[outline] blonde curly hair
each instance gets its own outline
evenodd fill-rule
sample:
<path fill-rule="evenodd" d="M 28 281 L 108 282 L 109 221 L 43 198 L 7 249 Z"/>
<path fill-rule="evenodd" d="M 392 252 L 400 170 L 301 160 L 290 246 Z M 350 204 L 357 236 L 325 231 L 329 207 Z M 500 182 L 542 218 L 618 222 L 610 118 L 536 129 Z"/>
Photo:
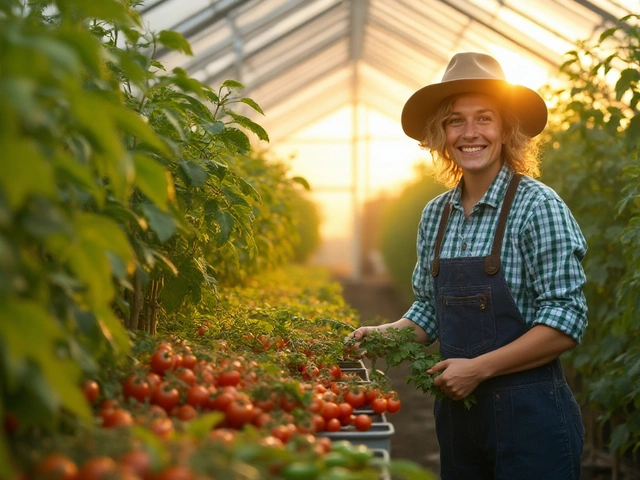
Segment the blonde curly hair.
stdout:
<path fill-rule="evenodd" d="M 462 95 L 456 95 L 447 98 L 441 103 L 435 115 L 430 118 L 426 125 L 420 146 L 430 152 L 433 158 L 433 170 L 435 179 L 448 187 L 456 186 L 462 177 L 462 170 L 450 157 L 446 149 L 446 136 L 444 124 L 451 114 L 453 103 Z M 523 133 L 518 118 L 510 112 L 508 108 L 496 99 L 500 107 L 500 116 L 507 135 L 507 143 L 503 145 L 501 153 L 502 161 L 506 163 L 514 173 L 535 177 L 540 176 L 539 141 L 537 137 L 533 138 Z"/>

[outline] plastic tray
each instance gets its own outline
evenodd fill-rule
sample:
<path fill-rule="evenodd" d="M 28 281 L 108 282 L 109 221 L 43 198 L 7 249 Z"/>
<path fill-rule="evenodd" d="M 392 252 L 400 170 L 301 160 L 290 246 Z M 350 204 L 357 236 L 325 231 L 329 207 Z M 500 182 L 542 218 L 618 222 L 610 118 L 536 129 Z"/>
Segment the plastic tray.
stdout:
<path fill-rule="evenodd" d="M 364 445 L 371 449 L 381 449 L 391 452 L 391 438 L 395 431 L 393 425 L 388 422 L 381 422 L 379 423 L 372 423 L 371 429 L 365 432 L 359 431 L 352 426 L 342 427 L 340 431 L 336 432 L 321 432 L 316 435 L 320 436 L 327 437 L 334 441 L 341 441 L 345 440 L 356 445 Z"/>

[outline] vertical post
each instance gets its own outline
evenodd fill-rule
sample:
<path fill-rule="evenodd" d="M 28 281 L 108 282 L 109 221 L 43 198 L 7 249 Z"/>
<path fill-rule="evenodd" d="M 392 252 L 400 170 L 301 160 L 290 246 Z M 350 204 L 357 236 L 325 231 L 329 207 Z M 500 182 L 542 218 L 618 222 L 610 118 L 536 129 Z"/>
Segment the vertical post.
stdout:
<path fill-rule="evenodd" d="M 351 94 L 352 100 L 352 129 L 351 150 L 352 172 L 352 198 L 353 220 L 353 239 L 351 280 L 356 281 L 360 280 L 362 257 L 362 233 L 359 191 L 359 163 L 360 153 L 359 148 L 360 144 L 359 119 L 359 61 L 362 55 L 362 45 L 369 0 L 351 0 L 350 4 L 351 12 L 351 30 L 350 55 L 352 70 L 352 90 Z"/>

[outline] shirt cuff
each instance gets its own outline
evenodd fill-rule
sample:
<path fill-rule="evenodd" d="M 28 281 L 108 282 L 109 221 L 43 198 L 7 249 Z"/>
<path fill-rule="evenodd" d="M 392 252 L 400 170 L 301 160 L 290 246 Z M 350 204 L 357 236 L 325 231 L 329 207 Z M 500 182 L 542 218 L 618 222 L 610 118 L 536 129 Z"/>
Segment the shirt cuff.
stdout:
<path fill-rule="evenodd" d="M 427 333 L 428 339 L 427 345 L 433 344 L 438 338 L 438 331 L 434 313 L 422 302 L 416 301 L 403 316 L 403 318 L 407 318 L 418 325 Z"/>

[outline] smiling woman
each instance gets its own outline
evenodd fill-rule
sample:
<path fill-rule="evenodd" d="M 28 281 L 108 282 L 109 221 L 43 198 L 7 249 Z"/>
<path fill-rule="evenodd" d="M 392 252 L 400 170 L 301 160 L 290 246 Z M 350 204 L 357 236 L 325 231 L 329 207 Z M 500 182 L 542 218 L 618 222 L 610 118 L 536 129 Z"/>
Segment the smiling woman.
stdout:
<path fill-rule="evenodd" d="M 391 335 L 390 328 L 411 328 L 418 342 L 433 343 L 439 339 L 442 359 L 426 372 L 439 375 L 432 382 L 447 396 L 436 401 L 434 411 L 440 450 L 441 479 L 484 479 L 488 478 L 555 479 L 579 478 L 584 431 L 578 405 L 566 382 L 558 356 L 579 343 L 586 327 L 586 305 L 583 293 L 585 278 L 581 265 L 587 245 L 567 206 L 550 188 L 531 178 L 539 172 L 534 139 L 546 126 L 547 108 L 541 97 L 529 88 L 508 84 L 496 59 L 484 54 L 468 52 L 454 55 L 441 82 L 423 87 L 410 97 L 403 110 L 402 125 L 406 133 L 432 152 L 440 180 L 454 188 L 428 203 L 421 216 L 417 244 L 418 260 L 412 277 L 416 300 L 400 320 L 375 327 L 360 328 L 349 335 L 358 341 L 376 331 Z M 473 395 L 477 403 L 467 411 L 462 401 Z"/>

